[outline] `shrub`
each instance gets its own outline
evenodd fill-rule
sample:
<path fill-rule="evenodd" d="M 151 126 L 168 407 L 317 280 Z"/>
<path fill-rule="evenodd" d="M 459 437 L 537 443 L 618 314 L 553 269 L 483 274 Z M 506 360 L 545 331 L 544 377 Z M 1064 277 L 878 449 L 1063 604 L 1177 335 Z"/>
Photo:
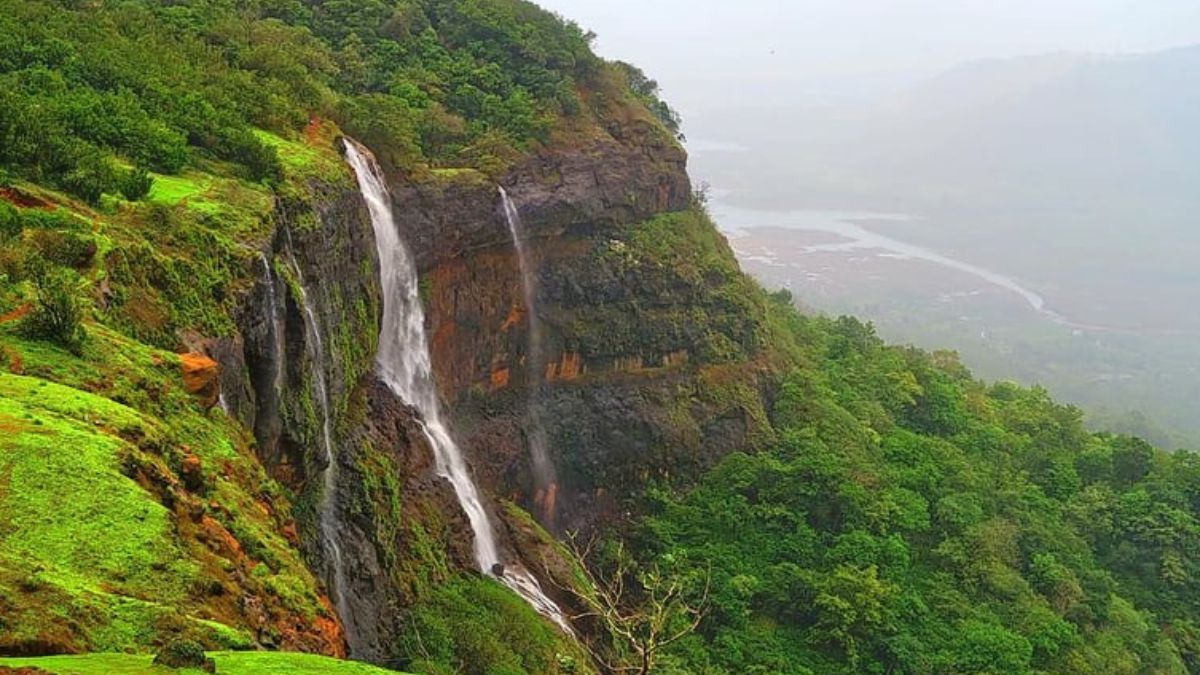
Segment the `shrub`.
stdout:
<path fill-rule="evenodd" d="M 20 235 L 22 228 L 21 218 L 18 210 L 6 202 L 0 200 L 0 241 L 14 238 Z"/>
<path fill-rule="evenodd" d="M 221 158 L 243 165 L 253 180 L 279 180 L 282 176 L 282 168 L 276 150 L 260 141 L 252 132 L 245 128 L 228 127 L 220 131 L 215 151 Z"/>
<path fill-rule="evenodd" d="M 96 252 L 96 245 L 93 239 L 87 234 L 72 231 L 54 230 L 39 230 L 32 231 L 29 236 L 29 240 L 35 250 L 47 261 L 58 265 L 77 269 L 87 266 L 92 260 Z"/>
<path fill-rule="evenodd" d="M 182 639 L 166 643 L 154 657 L 153 664 L 174 668 L 198 668 L 210 673 L 216 673 L 215 661 L 206 655 L 202 646 L 194 641 Z"/>
<path fill-rule="evenodd" d="M 148 195 L 153 185 L 153 178 L 145 169 L 137 168 L 130 171 L 121 179 L 119 189 L 123 196 L 130 201 L 140 201 Z"/>
<path fill-rule="evenodd" d="M 34 308 L 21 322 L 22 332 L 31 338 L 47 340 L 58 344 L 76 354 L 80 353 L 87 334 L 82 325 L 83 309 L 78 293 L 79 277 L 73 270 L 52 267 L 44 261 L 36 261 L 31 270 L 36 289 L 36 302 Z"/>
<path fill-rule="evenodd" d="M 60 178 L 62 187 L 69 192 L 91 204 L 98 204 L 102 194 L 116 192 L 118 184 L 118 177 L 111 162 L 104 153 L 94 148 L 90 148 L 81 152 L 71 169 Z"/>

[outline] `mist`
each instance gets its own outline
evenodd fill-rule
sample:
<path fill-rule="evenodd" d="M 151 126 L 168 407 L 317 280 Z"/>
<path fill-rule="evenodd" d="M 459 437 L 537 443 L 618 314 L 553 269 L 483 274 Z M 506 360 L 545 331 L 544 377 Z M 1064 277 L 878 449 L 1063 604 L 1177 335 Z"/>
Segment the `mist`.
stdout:
<path fill-rule="evenodd" d="M 664 98 L 682 114 L 694 180 L 709 187 L 710 208 L 747 270 L 769 287 L 788 287 L 801 305 L 815 312 L 854 314 L 872 320 L 883 336 L 929 348 L 952 348 L 982 377 L 1045 385 L 1055 395 L 1082 406 L 1095 427 L 1147 436 L 1162 446 L 1194 444 L 1200 436 L 1200 231 L 1195 225 L 1200 203 L 1200 3 L 1180 1 L 1083 0 L 984 2 L 661 2 L 551 0 L 544 5 L 596 32 L 599 53 L 636 64 L 659 83 Z"/>
<path fill-rule="evenodd" d="M 892 0 L 822 1 L 752 0 L 737 3 L 675 0 L 635 1 L 549 0 L 540 4 L 598 33 L 596 46 L 601 55 L 638 64 L 661 84 L 667 98 L 685 114 L 685 120 L 710 109 L 759 103 L 788 104 L 836 101 L 891 91 L 968 60 L 1061 51 L 1105 53 L 1145 52 L 1200 42 L 1200 4 L 1183 0 L 1140 2 L 1133 0 L 1011 0 L 1004 3 L 954 0 L 899 2 Z"/>

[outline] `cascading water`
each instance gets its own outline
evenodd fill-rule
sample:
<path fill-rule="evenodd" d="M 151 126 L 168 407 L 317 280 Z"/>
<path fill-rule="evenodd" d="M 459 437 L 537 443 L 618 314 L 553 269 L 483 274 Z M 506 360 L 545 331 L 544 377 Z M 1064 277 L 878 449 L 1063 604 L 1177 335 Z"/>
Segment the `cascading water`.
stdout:
<path fill-rule="evenodd" d="M 330 594 L 343 624 L 347 640 L 353 653 L 356 645 L 353 623 L 345 598 L 346 586 L 343 555 L 338 539 L 337 492 L 339 468 L 333 442 L 331 405 L 325 372 L 326 361 L 319 323 L 305 287 L 303 275 L 291 249 L 289 232 L 288 259 L 293 272 L 296 276 L 296 286 L 303 314 L 312 367 L 313 388 L 321 423 L 323 458 L 326 464 L 323 473 L 323 488 L 318 508 L 318 517 L 322 546 L 331 564 Z"/>
<path fill-rule="evenodd" d="M 560 609 L 543 591 L 535 578 L 517 564 L 505 565 L 500 558 L 492 526 L 462 454 L 443 421 L 432 369 L 430 352 L 424 325 L 425 318 L 419 295 L 416 267 L 410 252 L 401 240 L 393 218 L 390 199 L 381 170 L 368 150 L 347 139 L 345 144 L 347 161 L 354 170 L 373 225 L 380 262 L 383 297 L 383 314 L 376 365 L 381 379 L 402 401 L 411 406 L 420 414 L 422 429 L 434 452 L 437 473 L 450 482 L 472 528 L 474 554 L 480 570 L 487 574 L 496 574 L 502 582 L 568 633 L 572 632 Z"/>
<path fill-rule="evenodd" d="M 526 432 L 529 444 L 535 483 L 535 501 L 541 510 L 542 520 L 548 527 L 553 527 L 556 510 L 555 506 L 557 489 L 556 469 L 549 456 L 547 435 L 538 413 L 537 399 L 542 379 L 543 360 L 541 326 L 536 314 L 536 287 L 526 239 L 519 213 L 504 187 L 497 186 L 505 217 L 518 258 L 529 337 L 528 342 L 527 364 L 529 395 L 528 410 L 529 422 Z"/>
<path fill-rule="evenodd" d="M 271 361 L 273 384 L 276 396 L 280 395 L 283 389 L 284 367 L 283 358 L 285 347 L 284 343 L 285 337 L 277 294 L 275 274 L 266 254 L 260 252 L 260 261 L 263 267 L 263 281 L 267 290 L 268 309 L 271 319 L 271 342 L 272 348 Z"/>

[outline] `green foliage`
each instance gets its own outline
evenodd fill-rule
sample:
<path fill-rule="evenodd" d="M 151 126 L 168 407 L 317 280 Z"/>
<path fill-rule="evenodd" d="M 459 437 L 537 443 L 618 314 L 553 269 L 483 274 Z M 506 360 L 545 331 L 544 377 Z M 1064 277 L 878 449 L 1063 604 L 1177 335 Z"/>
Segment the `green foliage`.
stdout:
<path fill-rule="evenodd" d="M 652 114 L 673 134 L 680 140 L 684 139 L 681 129 L 682 121 L 680 115 L 661 98 L 658 83 L 646 75 L 640 68 L 628 63 L 618 61 L 615 65 L 619 68 L 626 80 L 630 92 L 649 109 Z"/>
<path fill-rule="evenodd" d="M 359 662 L 339 660 L 311 654 L 248 651 L 244 652 L 209 652 L 220 675 L 387 675 L 395 672 Z M 177 671 L 153 665 L 151 656 L 124 654 L 89 654 L 74 656 L 59 656 L 32 658 L 0 658 L 0 665 L 19 668 L 39 668 L 57 675 L 165 675 Z"/>
<path fill-rule="evenodd" d="M 615 82 L 600 76 L 608 67 L 590 51 L 591 35 L 524 0 L 278 3 L 190 2 L 59 3 L 3 0 L 0 22 L 0 170 L 55 186 L 96 205 L 104 194 L 122 194 L 134 202 L 147 193 L 146 173 L 121 169 L 129 164 L 170 175 L 212 157 L 238 164 L 251 180 L 278 180 L 282 169 L 273 149 L 252 133 L 253 126 L 278 132 L 299 129 L 313 116 L 331 116 L 391 164 L 406 167 L 427 163 L 474 166 L 495 173 L 514 151 L 549 139 L 550 131 L 563 121 L 589 114 L 607 115 L 606 105 L 588 111 L 579 92 L 593 89 L 606 102 L 633 100 L 645 105 L 675 133 L 679 117 L 657 97 L 657 86 L 633 67 L 623 66 L 624 77 Z"/>
<path fill-rule="evenodd" d="M 177 669 L 182 668 L 194 668 L 210 672 L 215 672 L 215 661 L 207 656 L 202 646 L 192 640 L 172 640 L 162 647 L 156 654 L 152 662 L 155 665 L 159 665 Z"/>
<path fill-rule="evenodd" d="M 401 659 L 409 669 L 419 672 L 483 674 L 568 673 L 574 665 L 588 662 L 587 658 L 572 641 L 537 615 L 525 601 L 492 579 L 471 576 L 455 578 L 436 587 L 408 612 L 403 640 L 399 648 Z"/>
<path fill-rule="evenodd" d="M 0 241 L 10 240 L 20 235 L 23 227 L 21 218 L 17 209 L 5 201 L 0 200 Z"/>
<path fill-rule="evenodd" d="M 70 269 L 51 268 L 43 264 L 37 266 L 33 276 L 36 292 L 36 303 L 32 310 L 22 321 L 21 327 L 23 332 L 30 337 L 51 341 L 75 353 L 80 353 L 86 338 L 86 331 L 83 326 L 83 308 L 80 298 L 80 277 Z"/>
<path fill-rule="evenodd" d="M 145 169 L 137 168 L 126 173 L 122 179 L 120 185 L 120 192 L 128 201 L 139 201 L 145 198 L 149 194 L 153 187 L 154 178 Z"/>
<path fill-rule="evenodd" d="M 803 351 L 799 366 L 782 382 L 772 417 L 778 441 L 760 454 L 730 454 L 692 490 L 678 494 L 654 492 L 655 506 L 637 536 L 644 561 L 681 560 L 713 574 L 713 610 L 697 635 L 672 653 L 684 669 L 712 672 L 908 672 L 912 673 L 1185 672 L 1196 665 L 1193 636 L 1200 595 L 1187 581 L 1200 572 L 1200 464 L 1191 453 L 1166 454 L 1138 440 L 1085 432 L 1078 410 L 1056 404 L 1042 391 L 1003 383 L 988 387 L 973 379 L 951 354 L 885 346 L 868 326 L 851 319 L 808 318 L 793 314 L 783 318 Z"/>

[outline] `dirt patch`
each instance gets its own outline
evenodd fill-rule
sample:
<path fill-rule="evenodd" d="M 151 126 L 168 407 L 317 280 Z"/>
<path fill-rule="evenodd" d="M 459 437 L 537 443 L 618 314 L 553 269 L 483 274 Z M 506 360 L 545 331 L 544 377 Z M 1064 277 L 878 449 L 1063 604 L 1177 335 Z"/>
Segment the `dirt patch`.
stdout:
<path fill-rule="evenodd" d="M 14 187 L 8 186 L 0 187 L 0 198 L 18 207 L 27 208 L 54 209 L 54 205 L 43 199 L 29 194 Z"/>
<path fill-rule="evenodd" d="M 0 316 L 0 323 L 4 323 L 20 319 L 27 315 L 32 309 L 32 303 L 26 303 Z"/>

